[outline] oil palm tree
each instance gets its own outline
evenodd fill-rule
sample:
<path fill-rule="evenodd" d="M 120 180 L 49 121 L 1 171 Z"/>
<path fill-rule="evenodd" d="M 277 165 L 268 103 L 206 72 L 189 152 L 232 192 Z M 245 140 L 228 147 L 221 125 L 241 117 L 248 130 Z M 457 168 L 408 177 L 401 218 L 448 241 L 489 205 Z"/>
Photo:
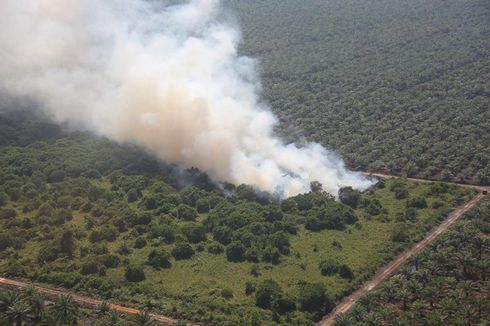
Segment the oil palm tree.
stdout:
<path fill-rule="evenodd" d="M 108 315 L 110 311 L 110 306 L 107 302 L 103 301 L 98 305 L 96 307 L 95 312 L 98 317 L 102 317 Z"/>
<path fill-rule="evenodd" d="M 8 310 L 8 308 L 12 306 L 18 302 L 22 300 L 20 292 L 11 290 L 9 290 L 0 294 L 0 311 L 4 311 L 4 312 Z"/>
<path fill-rule="evenodd" d="M 347 314 L 339 314 L 341 315 L 337 315 L 334 321 L 333 325 L 336 326 L 349 326 L 354 324 L 354 321 L 352 317 L 351 317 Z"/>
<path fill-rule="evenodd" d="M 74 301 L 72 297 L 68 295 L 63 295 L 58 298 L 53 305 L 51 310 L 58 321 L 62 324 L 75 324 L 78 318 L 79 309 L 78 304 Z"/>
<path fill-rule="evenodd" d="M 155 322 L 151 319 L 150 315 L 147 310 L 145 310 L 134 316 L 132 321 L 132 325 L 139 326 L 151 326 L 155 325 Z"/>
<path fill-rule="evenodd" d="M 9 306 L 6 312 L 7 317 L 9 321 L 12 325 L 20 326 L 29 319 L 29 315 L 30 311 L 29 305 L 23 301 L 18 301 L 13 304 L 14 305 Z"/>
<path fill-rule="evenodd" d="M 45 301 L 45 297 L 41 294 L 37 292 L 35 292 L 32 296 L 28 298 L 28 302 L 30 306 L 30 319 L 33 324 L 33 325 L 37 325 L 40 323 L 44 316 L 46 310 Z"/>

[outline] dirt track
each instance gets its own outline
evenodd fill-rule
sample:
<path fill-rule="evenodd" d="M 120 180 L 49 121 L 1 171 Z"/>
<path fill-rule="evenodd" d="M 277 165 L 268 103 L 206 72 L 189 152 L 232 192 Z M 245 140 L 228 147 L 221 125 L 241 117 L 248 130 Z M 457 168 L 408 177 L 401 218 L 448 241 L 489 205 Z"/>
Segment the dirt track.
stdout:
<path fill-rule="evenodd" d="M 82 306 L 86 307 L 93 308 L 102 303 L 102 301 L 86 297 L 81 296 L 65 291 L 61 291 L 43 287 L 35 286 L 36 289 L 40 292 L 51 296 L 58 297 L 64 295 L 68 295 L 72 297 L 74 301 L 75 301 Z M 29 283 L 22 282 L 10 279 L 0 278 L 0 286 L 4 286 L 17 288 L 21 289 L 26 287 L 30 285 Z M 110 304 L 110 309 L 126 314 L 131 315 L 135 315 L 140 313 L 141 311 L 137 309 L 122 306 L 113 304 Z M 165 316 L 154 314 L 149 314 L 153 321 L 154 320 L 159 322 L 165 325 L 173 325 L 178 321 L 171 318 Z M 188 323 L 187 326 L 198 326 L 193 324 Z"/>
<path fill-rule="evenodd" d="M 445 221 L 435 227 L 427 234 L 425 238 L 414 246 L 398 256 L 387 265 L 383 267 L 368 281 L 360 288 L 347 297 L 329 314 L 322 319 L 318 324 L 320 326 L 330 326 L 337 315 L 347 312 L 358 300 L 362 296 L 368 293 L 377 287 L 395 273 L 411 256 L 420 252 L 437 237 L 446 230 L 466 212 L 485 198 L 483 191 L 488 191 L 489 187 L 478 186 L 461 184 L 460 186 L 476 189 L 480 193 L 469 202 L 452 212 Z M 429 180 L 408 178 L 407 180 L 417 182 L 426 183 L 435 182 Z M 369 174 L 375 177 L 384 178 L 396 178 L 394 176 L 379 174 Z"/>

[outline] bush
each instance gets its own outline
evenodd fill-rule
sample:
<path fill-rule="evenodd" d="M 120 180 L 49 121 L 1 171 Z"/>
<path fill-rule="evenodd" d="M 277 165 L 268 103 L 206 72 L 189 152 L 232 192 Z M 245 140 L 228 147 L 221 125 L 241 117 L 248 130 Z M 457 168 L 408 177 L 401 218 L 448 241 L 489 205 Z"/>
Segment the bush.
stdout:
<path fill-rule="evenodd" d="M 138 200 L 138 192 L 134 189 L 130 189 L 127 193 L 127 199 L 128 203 L 130 203 L 134 202 Z"/>
<path fill-rule="evenodd" d="M 221 290 L 221 296 L 226 299 L 228 300 L 232 298 L 233 298 L 233 292 L 232 290 L 228 288 L 225 288 Z"/>
<path fill-rule="evenodd" d="M 247 281 L 245 284 L 245 292 L 246 296 L 250 296 L 251 294 L 255 292 L 255 285 L 252 283 Z"/>
<path fill-rule="evenodd" d="M 357 223 L 358 219 L 354 212 L 350 207 L 334 202 L 327 202 L 327 204 L 322 207 L 315 207 L 314 209 L 310 210 L 308 218 L 306 219 L 305 228 L 312 231 L 317 231 L 325 229 L 335 229 L 340 230 L 345 228 L 345 224 L 352 224 Z"/>
<path fill-rule="evenodd" d="M 182 220 L 189 221 L 195 221 L 195 220 L 197 217 L 197 211 L 193 208 L 189 206 L 184 204 L 180 204 L 177 208 L 177 217 Z"/>
<path fill-rule="evenodd" d="M 147 242 L 145 238 L 143 237 L 138 237 L 135 241 L 134 248 L 139 249 L 144 248 L 147 244 Z"/>
<path fill-rule="evenodd" d="M 0 219 L 8 219 L 13 218 L 17 216 L 17 212 L 13 209 L 9 208 L 3 208 L 1 209 L 0 210 Z"/>
<path fill-rule="evenodd" d="M 271 279 L 266 279 L 257 285 L 255 297 L 257 306 L 264 309 L 268 309 L 272 308 L 273 303 L 282 296 L 282 290 L 277 282 Z"/>
<path fill-rule="evenodd" d="M 170 268 L 171 266 L 170 258 L 170 254 L 166 251 L 162 249 L 157 249 L 159 250 L 152 250 L 149 255 L 148 258 L 148 264 L 153 267 L 157 269 L 162 268 Z"/>
<path fill-rule="evenodd" d="M 429 207 L 428 206 L 426 200 L 422 197 L 417 197 L 412 199 L 407 202 L 407 207 L 412 207 L 421 209 Z"/>
<path fill-rule="evenodd" d="M 218 254 L 220 254 L 224 252 L 224 247 L 220 244 L 217 242 L 212 242 L 212 243 L 208 245 L 207 250 L 209 253 L 217 255 Z"/>
<path fill-rule="evenodd" d="M 241 242 L 235 241 L 234 241 L 227 246 L 226 251 L 226 255 L 228 260 L 233 262 L 237 262 L 244 261 L 245 259 L 245 255 L 246 249 Z"/>
<path fill-rule="evenodd" d="M 300 309 L 304 311 L 315 312 L 322 312 L 326 307 L 331 309 L 333 305 L 331 301 L 327 296 L 323 284 L 319 283 L 309 283 L 303 282 L 300 286 L 298 301 L 300 306 Z"/>
<path fill-rule="evenodd" d="M 225 226 L 219 226 L 213 229 L 213 239 L 217 241 L 224 245 L 227 245 L 232 241 L 233 237 L 232 231 L 229 227 Z"/>
<path fill-rule="evenodd" d="M 441 201 L 437 201 L 439 200 L 433 202 L 431 207 L 434 209 L 438 209 L 445 206 L 445 204 Z"/>
<path fill-rule="evenodd" d="M 339 264 L 335 261 L 330 259 L 330 260 L 323 261 L 319 264 L 319 268 L 322 275 L 327 276 L 329 276 L 335 274 L 339 271 Z"/>
<path fill-rule="evenodd" d="M 129 255 L 132 251 L 126 243 L 124 243 L 118 248 L 117 253 L 119 253 L 121 255 L 125 256 Z"/>
<path fill-rule="evenodd" d="M 165 243 L 170 244 L 174 242 L 176 237 L 175 235 L 176 231 L 175 227 L 166 224 L 162 224 L 160 225 L 152 226 L 150 230 L 150 237 L 153 238 L 161 238 L 161 240 Z"/>
<path fill-rule="evenodd" d="M 101 174 L 95 169 L 89 169 L 83 173 L 82 174 L 83 177 L 90 179 L 97 179 L 101 178 Z"/>
<path fill-rule="evenodd" d="M 58 183 L 63 181 L 65 177 L 65 172 L 61 170 L 56 170 L 49 173 L 48 178 L 47 177 L 49 183 Z"/>
<path fill-rule="evenodd" d="M 200 225 L 196 224 L 187 224 L 182 228 L 182 232 L 189 242 L 194 243 L 198 243 L 206 240 L 207 239 L 206 235 L 206 231 L 204 227 Z"/>
<path fill-rule="evenodd" d="M 119 266 L 120 260 L 119 256 L 112 254 L 107 254 L 106 255 L 102 255 L 99 259 L 100 261 L 105 267 L 110 268 L 116 268 Z"/>
<path fill-rule="evenodd" d="M 201 198 L 197 200 L 196 204 L 196 208 L 199 213 L 208 213 L 210 209 L 210 203 L 208 198 Z"/>
<path fill-rule="evenodd" d="M 282 315 L 292 311 L 296 310 L 296 304 L 294 299 L 287 297 L 280 297 L 273 303 L 273 307 L 272 307 L 274 311 Z"/>
<path fill-rule="evenodd" d="M 91 260 L 93 261 L 86 262 L 82 264 L 80 272 L 83 275 L 95 274 L 98 273 L 99 269 L 99 267 L 96 261 L 95 260 Z"/>
<path fill-rule="evenodd" d="M 404 216 L 406 221 L 415 221 L 417 217 L 417 210 L 415 208 L 411 207 L 409 207 L 405 212 Z"/>
<path fill-rule="evenodd" d="M 13 245 L 13 241 L 10 235 L 4 232 L 1 232 L 0 235 L 0 250 L 3 250 Z"/>
<path fill-rule="evenodd" d="M 125 277 L 127 281 L 132 282 L 139 282 L 145 280 L 146 278 L 143 267 L 141 266 L 132 265 L 128 265 L 126 268 L 125 273 Z"/>
<path fill-rule="evenodd" d="M 4 205 L 5 205 L 8 200 L 8 195 L 4 192 L 0 192 L 0 207 Z"/>
<path fill-rule="evenodd" d="M 195 254 L 195 252 L 191 245 L 187 243 L 183 242 L 176 244 L 172 251 L 172 256 L 177 260 L 189 259 L 190 258 Z"/>
<path fill-rule="evenodd" d="M 344 187 L 339 190 L 339 199 L 342 203 L 347 205 L 353 208 L 354 209 L 356 209 L 358 205 L 360 197 L 360 193 L 352 188 L 353 187 Z"/>
<path fill-rule="evenodd" d="M 402 224 L 397 224 L 394 229 L 393 229 L 391 238 L 393 242 L 407 242 L 411 239 L 407 230 L 407 227 Z"/>
<path fill-rule="evenodd" d="M 263 254 L 263 261 L 274 264 L 279 264 L 280 262 L 280 257 L 281 255 L 278 249 L 276 248 L 270 247 L 268 247 L 264 249 Z"/>
<path fill-rule="evenodd" d="M 354 278 L 354 275 L 352 271 L 349 266 L 348 266 L 344 264 L 340 266 L 338 270 L 338 274 L 341 275 L 339 276 L 345 279 L 349 279 L 350 280 Z"/>
<path fill-rule="evenodd" d="M 407 198 L 409 194 L 407 190 L 404 188 L 400 189 L 397 189 L 395 192 L 395 198 L 400 200 L 403 199 Z"/>

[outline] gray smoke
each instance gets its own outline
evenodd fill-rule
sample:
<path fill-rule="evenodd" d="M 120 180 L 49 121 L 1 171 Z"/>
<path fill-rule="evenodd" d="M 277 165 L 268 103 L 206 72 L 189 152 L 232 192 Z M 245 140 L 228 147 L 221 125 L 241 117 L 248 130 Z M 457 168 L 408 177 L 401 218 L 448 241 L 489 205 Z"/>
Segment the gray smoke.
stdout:
<path fill-rule="evenodd" d="M 220 4 L 218 0 L 193 0 L 177 5 L 166 5 L 160 1 L 128 0 L 1 0 L 0 8 L 0 89 L 14 96 L 28 96 L 40 102 L 55 121 L 84 127 L 117 141 L 138 143 L 158 155 L 161 159 L 188 167 L 195 166 L 209 173 L 214 179 L 252 185 L 261 190 L 286 196 L 309 191 L 310 181 L 320 181 L 328 192 L 336 193 L 343 185 L 365 190 L 372 183 L 359 174 L 348 171 L 341 160 L 318 144 L 310 143 L 301 147 L 294 144 L 285 144 L 274 135 L 275 117 L 260 100 L 260 84 L 257 77 L 254 60 L 236 54 L 240 35 L 236 29 L 219 18 Z"/>

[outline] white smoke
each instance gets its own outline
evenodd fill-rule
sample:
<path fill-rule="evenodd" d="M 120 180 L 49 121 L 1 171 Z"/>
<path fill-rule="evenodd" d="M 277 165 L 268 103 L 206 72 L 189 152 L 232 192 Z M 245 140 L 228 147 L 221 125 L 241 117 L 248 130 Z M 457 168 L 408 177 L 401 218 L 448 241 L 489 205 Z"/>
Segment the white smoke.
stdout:
<path fill-rule="evenodd" d="M 347 171 L 341 160 L 318 144 L 312 143 L 299 147 L 293 144 L 286 145 L 272 132 L 277 120 L 260 100 L 260 84 L 257 80 L 254 60 L 237 54 L 239 35 L 236 29 L 219 18 L 220 5 L 218 0 L 194 0 L 171 6 L 161 1 L 129 0 L 0 0 L 0 89 L 16 96 L 29 96 L 42 103 L 45 110 L 58 122 L 67 122 L 87 128 L 121 142 L 135 142 L 147 148 L 164 160 L 202 169 L 218 180 L 250 184 L 261 190 L 286 196 L 309 191 L 311 181 L 320 181 L 328 192 L 335 193 L 344 185 L 364 190 L 372 184 L 359 174 Z"/>

